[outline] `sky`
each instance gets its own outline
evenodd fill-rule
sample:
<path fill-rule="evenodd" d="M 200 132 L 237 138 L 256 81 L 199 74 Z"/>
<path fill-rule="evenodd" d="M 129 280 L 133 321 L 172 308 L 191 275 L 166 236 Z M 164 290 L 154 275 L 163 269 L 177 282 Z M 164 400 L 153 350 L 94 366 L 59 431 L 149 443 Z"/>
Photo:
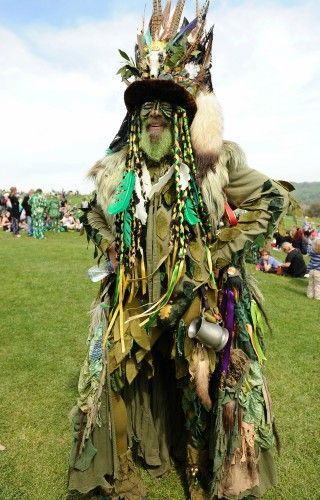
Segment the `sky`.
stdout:
<path fill-rule="evenodd" d="M 116 73 L 121 64 L 118 47 L 132 55 L 137 28 L 141 25 L 145 0 L 124 0 L 117 2 L 106 0 L 0 0 L 0 189 L 16 185 L 21 191 L 32 188 L 77 190 L 86 194 L 94 188 L 86 179 L 86 173 L 92 164 L 102 156 L 116 133 L 125 114 L 123 99 L 124 87 Z M 211 3 L 207 26 L 214 24 L 213 80 L 215 91 L 223 109 L 225 124 L 224 137 L 239 143 L 246 153 L 249 165 L 274 178 L 300 182 L 320 181 L 318 161 L 319 156 L 320 106 L 320 2 L 315 0 L 217 0 Z M 192 18 L 195 0 L 187 0 L 187 14 Z"/>

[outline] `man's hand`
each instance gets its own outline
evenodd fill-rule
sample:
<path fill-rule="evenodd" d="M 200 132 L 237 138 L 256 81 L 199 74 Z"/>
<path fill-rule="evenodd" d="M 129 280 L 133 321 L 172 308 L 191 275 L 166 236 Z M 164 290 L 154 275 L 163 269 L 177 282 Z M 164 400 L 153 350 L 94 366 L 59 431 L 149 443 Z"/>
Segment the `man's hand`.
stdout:
<path fill-rule="evenodd" d="M 108 250 L 108 255 L 113 267 L 115 272 L 116 272 L 118 265 L 117 255 L 116 250 L 116 245 L 114 241 L 109 247 Z"/>

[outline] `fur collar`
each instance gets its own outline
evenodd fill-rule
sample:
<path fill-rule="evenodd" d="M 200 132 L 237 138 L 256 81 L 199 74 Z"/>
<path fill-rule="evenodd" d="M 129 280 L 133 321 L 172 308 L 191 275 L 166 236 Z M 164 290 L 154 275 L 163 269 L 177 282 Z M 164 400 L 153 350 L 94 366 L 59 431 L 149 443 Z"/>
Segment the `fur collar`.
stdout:
<path fill-rule="evenodd" d="M 201 184 L 203 196 L 211 218 L 212 227 L 216 228 L 224 212 L 224 203 L 225 199 L 224 190 L 229 182 L 229 170 L 238 170 L 245 161 L 244 154 L 238 145 L 232 142 L 222 141 L 220 152 L 214 168 L 209 168 Z M 106 213 L 106 209 L 110 203 L 117 187 L 119 184 L 125 168 L 125 161 L 128 148 L 127 146 L 118 152 L 110 155 L 95 163 L 88 173 L 88 176 L 94 180 L 96 187 L 97 201 L 103 210 L 107 221 L 111 225 L 113 225 L 114 219 Z"/>

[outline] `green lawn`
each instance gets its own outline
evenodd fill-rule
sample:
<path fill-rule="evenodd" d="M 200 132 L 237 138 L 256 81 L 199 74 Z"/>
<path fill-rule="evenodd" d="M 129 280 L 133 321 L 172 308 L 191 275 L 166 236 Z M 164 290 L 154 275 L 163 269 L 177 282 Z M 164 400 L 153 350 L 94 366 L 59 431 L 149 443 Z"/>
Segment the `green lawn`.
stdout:
<path fill-rule="evenodd" d="M 87 268 L 92 265 L 93 247 L 87 248 L 85 238 L 73 233 L 49 234 L 45 240 L 37 241 L 23 234 L 19 240 L 0 232 L 1 300 L 1 339 L 0 346 L 1 380 L 0 442 L 7 449 L 0 453 L 0 500 L 57 500 L 66 498 L 67 467 L 70 439 L 68 413 L 75 401 L 78 372 L 85 354 L 89 306 L 98 288 L 87 279 Z M 307 279 L 292 279 L 259 273 L 259 280 L 267 299 L 267 307 L 275 332 L 267 341 L 268 347 L 267 373 L 274 401 L 274 408 L 282 441 L 282 452 L 278 460 L 279 486 L 264 498 L 271 500 L 315 500 L 320 498 L 319 381 L 319 334 L 320 304 L 305 297 Z M 150 492 L 149 499 L 184 499 L 183 489 L 176 475 L 173 471 L 169 476 L 157 481 L 152 480 L 144 473 Z"/>

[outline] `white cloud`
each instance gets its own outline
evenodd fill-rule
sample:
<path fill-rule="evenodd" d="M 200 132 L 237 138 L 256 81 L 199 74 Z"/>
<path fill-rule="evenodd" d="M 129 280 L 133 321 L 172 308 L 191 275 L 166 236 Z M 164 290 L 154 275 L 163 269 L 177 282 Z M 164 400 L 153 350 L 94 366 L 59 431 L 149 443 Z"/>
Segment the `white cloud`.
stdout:
<path fill-rule="evenodd" d="M 122 48 L 131 54 L 139 16 L 128 13 L 120 22 L 115 20 L 85 23 L 73 28 L 59 30 L 46 27 L 32 27 L 20 37 L 5 29 L 0 29 L 1 52 L 0 57 L 0 151 L 1 187 L 15 184 L 24 189 L 40 186 L 46 189 L 66 187 L 87 190 L 91 187 L 83 180 L 88 167 L 101 156 L 118 129 L 125 112 L 123 101 L 123 87 L 115 74 L 121 62 L 117 49 Z M 304 5 L 283 6 L 270 2 L 246 1 L 240 4 L 225 0 L 217 7 L 212 6 L 210 20 L 215 23 L 214 74 L 215 88 L 224 110 L 226 126 L 226 138 L 238 141 L 246 151 L 250 164 L 274 177 L 300 181 L 318 180 L 317 174 L 319 115 L 319 71 L 320 67 L 318 26 L 319 16 L 314 1 Z"/>

